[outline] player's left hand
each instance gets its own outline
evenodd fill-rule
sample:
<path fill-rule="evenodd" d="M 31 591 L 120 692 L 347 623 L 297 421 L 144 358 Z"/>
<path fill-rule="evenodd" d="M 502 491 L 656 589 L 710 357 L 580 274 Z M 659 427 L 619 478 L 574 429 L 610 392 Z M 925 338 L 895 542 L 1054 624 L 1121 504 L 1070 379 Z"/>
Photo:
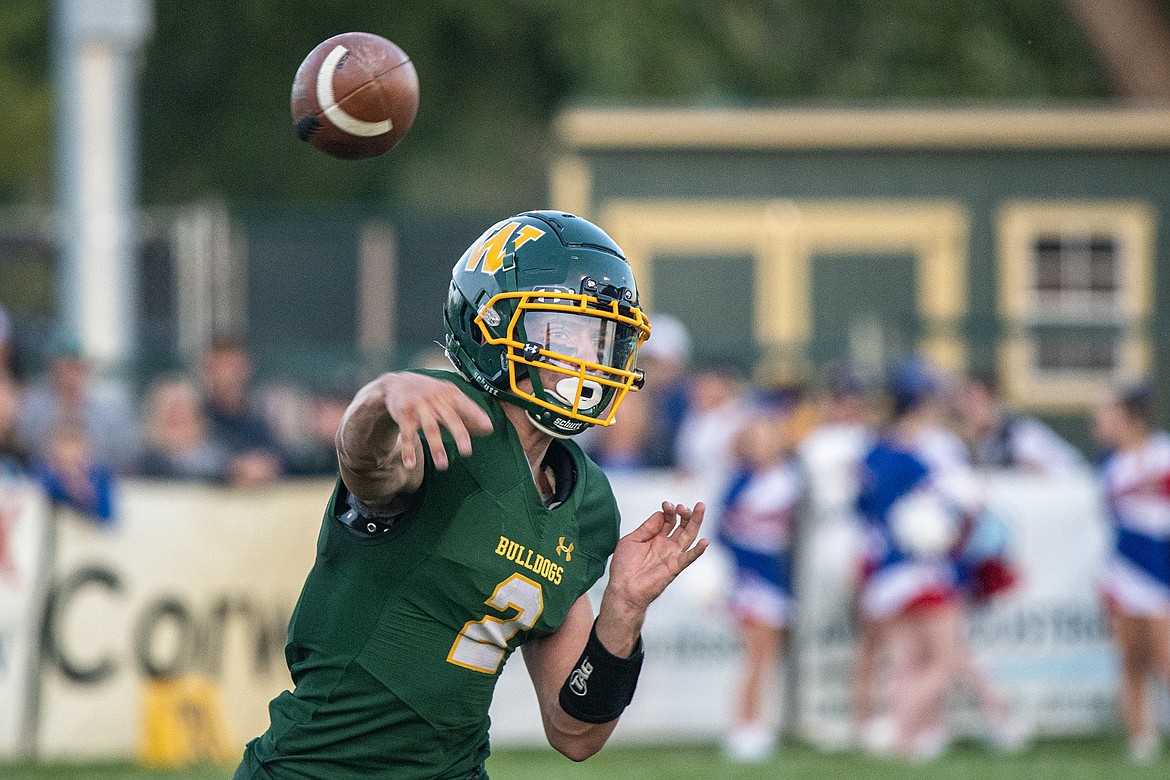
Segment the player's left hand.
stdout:
<path fill-rule="evenodd" d="M 700 531 L 706 507 L 699 502 L 692 510 L 684 505 L 663 502 L 661 511 L 654 513 L 639 527 L 619 540 L 610 564 L 610 573 L 606 597 L 616 599 L 626 607 L 644 611 L 684 569 L 696 560 L 707 549 L 709 539 L 696 540 Z"/>

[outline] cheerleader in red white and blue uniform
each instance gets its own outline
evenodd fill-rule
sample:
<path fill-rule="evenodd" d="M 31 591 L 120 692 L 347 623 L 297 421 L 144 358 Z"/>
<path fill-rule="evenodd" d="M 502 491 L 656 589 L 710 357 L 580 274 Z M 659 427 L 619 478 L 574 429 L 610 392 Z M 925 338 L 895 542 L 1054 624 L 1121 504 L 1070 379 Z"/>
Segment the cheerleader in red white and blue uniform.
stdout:
<path fill-rule="evenodd" d="M 1170 686 L 1170 434 L 1154 429 L 1153 387 L 1145 385 L 1128 391 L 1099 406 L 1094 413 L 1094 433 L 1099 442 L 1112 450 L 1102 466 L 1102 481 L 1115 533 L 1115 545 L 1100 582 L 1121 659 L 1120 701 L 1131 759 L 1139 763 L 1153 760 L 1159 750 L 1159 738 L 1147 698 L 1146 685 L 1150 676 L 1156 676 L 1162 685 Z"/>
<path fill-rule="evenodd" d="M 889 387 L 893 402 L 892 421 L 862 462 L 858 508 L 866 533 L 870 567 L 861 589 L 860 604 L 864 626 L 892 649 L 893 667 L 891 701 L 893 708 L 893 733 L 886 737 L 902 755 L 920 760 L 935 757 L 947 746 L 946 708 L 949 691 L 966 677 L 965 589 L 962 548 L 972 518 L 980 510 L 980 488 L 968 466 L 962 441 L 941 426 L 940 386 L 929 366 L 919 360 L 907 360 L 892 368 Z M 863 745 L 871 750 L 882 750 L 881 739 L 863 732 Z M 858 661 L 864 662 L 865 643 L 861 643 Z"/>
<path fill-rule="evenodd" d="M 729 606 L 736 619 L 743 648 L 743 664 L 733 725 L 723 744 L 728 759 L 739 761 L 760 761 L 773 753 L 777 728 L 766 721 L 763 697 L 776 687 L 774 679 L 793 612 L 790 546 L 797 508 L 804 491 L 804 482 L 793 455 L 794 439 L 791 429 L 794 401 L 784 396 L 763 398 L 735 439 L 737 466 L 724 497 L 717 539 L 729 553 L 735 569 Z"/>

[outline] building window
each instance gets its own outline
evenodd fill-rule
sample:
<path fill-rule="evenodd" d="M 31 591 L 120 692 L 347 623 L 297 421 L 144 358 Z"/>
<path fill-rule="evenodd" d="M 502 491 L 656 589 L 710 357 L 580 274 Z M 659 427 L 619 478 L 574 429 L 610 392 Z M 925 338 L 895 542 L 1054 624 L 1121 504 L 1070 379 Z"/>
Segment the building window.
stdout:
<path fill-rule="evenodd" d="M 1078 303 L 1082 301 L 1091 306 L 1111 306 L 1118 284 L 1120 241 L 1116 235 L 1081 235 L 1055 234 L 1038 237 L 1033 243 L 1035 286 L 1038 297 L 1051 304 Z"/>
<path fill-rule="evenodd" d="M 1152 250 L 1155 224 L 1152 210 L 1145 204 L 1131 202 L 1081 203 L 1010 203 L 1001 210 L 999 222 L 1000 311 L 1005 335 L 1000 346 L 1001 371 L 1014 401 L 1028 406 L 1076 408 L 1095 402 L 1114 385 L 1145 373 L 1148 362 L 1148 319 L 1152 292 Z"/>
<path fill-rule="evenodd" d="M 1110 374 L 1117 368 L 1119 355 L 1117 333 L 1110 328 L 1103 333 L 1073 326 L 1034 328 L 1031 338 L 1036 371 L 1048 374 L 1065 371 L 1080 374 Z"/>

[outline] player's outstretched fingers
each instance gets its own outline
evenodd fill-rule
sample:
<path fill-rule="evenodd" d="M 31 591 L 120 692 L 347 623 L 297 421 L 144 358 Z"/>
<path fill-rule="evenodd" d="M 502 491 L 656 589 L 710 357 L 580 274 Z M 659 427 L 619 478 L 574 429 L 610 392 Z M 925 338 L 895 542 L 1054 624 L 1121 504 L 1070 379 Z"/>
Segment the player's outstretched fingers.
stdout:
<path fill-rule="evenodd" d="M 473 435 L 488 435 L 494 430 L 491 420 L 486 411 L 462 392 L 458 392 L 454 399 L 454 407 L 468 430 Z"/>
<path fill-rule="evenodd" d="M 700 532 L 705 512 L 705 506 L 702 502 L 698 502 L 693 509 L 680 508 L 680 523 L 677 535 L 681 543 L 688 547 L 694 542 Z"/>
<path fill-rule="evenodd" d="M 401 427 L 398 437 L 398 444 L 403 465 L 408 471 L 412 470 L 416 467 L 421 446 L 421 441 L 419 437 L 417 427 L 412 426 L 408 427 Z"/>
<path fill-rule="evenodd" d="M 445 471 L 449 465 L 447 454 L 442 439 L 442 434 L 436 411 L 432 408 L 424 411 L 420 416 L 420 427 L 422 432 L 426 437 L 428 446 L 436 469 Z"/>
<path fill-rule="evenodd" d="M 439 402 L 435 407 L 435 411 L 443 428 L 445 428 L 454 440 L 460 455 L 466 457 L 472 454 L 471 434 L 464 419 L 456 408 Z"/>
<path fill-rule="evenodd" d="M 660 533 L 665 526 L 665 521 L 664 512 L 655 512 L 637 528 L 630 532 L 628 536 L 632 541 L 639 542 L 646 542 L 652 539 Z"/>
<path fill-rule="evenodd" d="M 688 550 L 686 550 L 680 554 L 679 559 L 681 565 L 680 570 L 684 569 L 700 557 L 708 547 L 710 543 L 709 539 L 704 538 Z"/>
<path fill-rule="evenodd" d="M 674 530 L 678 521 L 677 505 L 667 501 L 662 502 L 662 509 L 664 517 L 664 521 L 663 533 L 669 536 Z"/>
<path fill-rule="evenodd" d="M 460 453 L 465 456 L 471 455 L 471 446 L 470 437 L 488 435 L 494 430 L 490 417 L 481 407 L 461 392 L 455 396 L 452 411 L 457 415 L 459 423 L 468 434 L 466 453 L 460 445 Z"/>
<path fill-rule="evenodd" d="M 681 538 L 680 534 L 684 531 L 689 521 L 691 514 L 691 510 L 683 504 L 672 505 L 672 513 L 677 519 L 677 525 L 672 528 L 669 535 L 673 539 L 677 539 Z"/>

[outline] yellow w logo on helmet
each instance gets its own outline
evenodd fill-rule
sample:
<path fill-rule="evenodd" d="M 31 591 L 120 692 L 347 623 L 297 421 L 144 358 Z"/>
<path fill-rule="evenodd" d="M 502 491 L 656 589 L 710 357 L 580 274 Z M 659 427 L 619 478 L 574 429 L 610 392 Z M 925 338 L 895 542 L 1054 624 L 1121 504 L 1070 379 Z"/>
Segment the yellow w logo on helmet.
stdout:
<path fill-rule="evenodd" d="M 513 253 L 524 244 L 545 235 L 545 231 L 529 225 L 521 226 L 519 222 L 512 221 L 504 223 L 498 223 L 483 234 L 467 251 L 466 271 L 472 271 L 478 268 L 485 273 L 494 274 L 503 267 L 508 242 L 515 232 L 515 238 L 511 248 Z M 521 229 L 516 233 L 517 227 Z"/>
<path fill-rule="evenodd" d="M 556 549 L 558 556 L 563 554 L 567 563 L 571 560 L 571 554 L 574 548 L 574 543 L 569 543 L 566 547 L 565 542 L 565 537 L 561 536 L 559 539 L 559 543 Z"/>

